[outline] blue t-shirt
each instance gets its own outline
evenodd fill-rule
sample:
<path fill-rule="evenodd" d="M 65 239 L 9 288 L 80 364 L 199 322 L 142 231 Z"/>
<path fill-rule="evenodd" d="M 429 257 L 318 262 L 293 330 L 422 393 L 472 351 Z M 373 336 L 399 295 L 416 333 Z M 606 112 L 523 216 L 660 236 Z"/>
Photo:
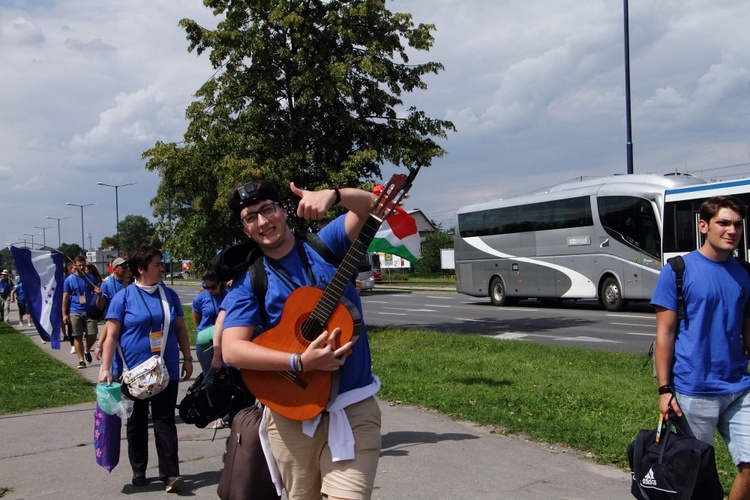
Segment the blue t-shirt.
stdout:
<path fill-rule="evenodd" d="M 133 285 L 125 288 L 116 294 L 110 303 L 106 318 L 119 321 L 122 326 L 120 334 L 120 343 L 127 367 L 132 369 L 156 353 L 152 353 L 150 345 L 149 333 L 160 331 L 166 336 L 166 349 L 161 354 L 167 366 L 171 380 L 179 380 L 179 358 L 180 354 L 177 336 L 174 329 L 176 319 L 184 315 L 179 298 L 172 289 L 164 287 L 166 297 L 169 304 L 170 327 L 168 332 L 163 332 L 164 317 L 160 293 L 157 289 L 151 295 L 137 286 Z"/>
<path fill-rule="evenodd" d="M 200 324 L 196 326 L 197 331 L 201 331 L 206 328 L 215 324 L 221 304 L 227 294 L 227 290 L 223 290 L 216 295 L 212 295 L 209 290 L 202 290 L 195 298 L 192 305 L 192 309 L 196 312 L 201 315 Z"/>
<path fill-rule="evenodd" d="M 21 282 L 20 282 L 14 287 L 15 297 L 16 295 L 16 300 L 19 304 L 23 304 L 26 302 L 25 291 Z"/>
<path fill-rule="evenodd" d="M 696 250 L 684 256 L 685 270 L 683 275 L 684 317 L 679 320 L 675 344 L 672 371 L 672 384 L 677 391 L 689 395 L 721 395 L 741 392 L 750 388 L 750 376 L 742 342 L 742 330 L 744 318 L 750 317 L 750 277 L 742 265 L 732 257 L 723 263 L 708 259 Z M 669 264 L 661 272 L 651 301 L 652 305 L 674 311 L 678 311 L 678 305 L 675 274 Z"/>
<path fill-rule="evenodd" d="M 109 303 L 112 299 L 123 287 L 123 281 L 117 279 L 112 275 L 111 275 L 103 281 L 100 286 L 104 299 Z"/>
<path fill-rule="evenodd" d="M 94 303 L 95 298 L 94 289 L 91 283 L 95 280 L 90 274 L 86 274 L 87 279 L 74 273 L 65 278 L 63 291 L 69 293 L 70 314 L 85 314 L 88 307 Z"/>
<path fill-rule="evenodd" d="M 257 300 L 254 295 L 250 273 L 246 272 L 233 281 L 233 287 L 222 303 L 222 308 L 227 312 L 223 328 L 241 326 L 255 326 L 255 336 L 262 334 L 261 319 Z M 354 343 L 352 351 L 339 371 L 339 393 L 366 386 L 372 382 L 371 361 L 370 349 L 365 326 L 363 323 L 358 340 Z M 314 285 L 326 285 L 337 270 L 313 249 L 304 243 L 304 251 L 312 270 L 316 283 L 311 283 L 307 273 L 296 248 L 292 250 L 277 263 L 287 271 L 295 286 Z M 284 304 L 292 289 L 283 275 L 264 258 L 264 266 L 268 282 L 265 304 L 270 329 L 279 323 Z M 319 233 L 321 240 L 338 256 L 342 259 L 351 244 L 344 227 L 344 214 L 324 227 Z M 354 306 L 363 318 L 360 298 L 353 284 L 349 283 L 343 296 Z M 311 311 L 315 304 L 310 304 Z"/>

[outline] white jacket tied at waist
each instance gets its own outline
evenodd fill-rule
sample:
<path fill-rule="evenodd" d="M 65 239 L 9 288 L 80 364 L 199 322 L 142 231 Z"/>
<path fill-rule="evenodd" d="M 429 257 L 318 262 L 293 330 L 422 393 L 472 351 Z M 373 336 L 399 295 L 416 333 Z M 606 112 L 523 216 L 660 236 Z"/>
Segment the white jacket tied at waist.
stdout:
<path fill-rule="evenodd" d="M 373 375 L 373 380 L 371 384 L 339 394 L 334 401 L 328 403 L 326 410 L 329 414 L 328 443 L 334 463 L 335 462 L 355 459 L 355 443 L 353 433 L 345 411 L 347 407 L 373 396 L 378 392 L 381 386 L 381 382 L 378 377 Z M 271 451 L 270 442 L 265 424 L 268 408 L 264 408 L 263 419 L 259 428 L 259 435 L 266 461 L 278 494 L 280 495 L 283 487 L 279 470 Z M 302 422 L 303 433 L 309 437 L 313 436 L 321 420 L 322 414 Z"/>

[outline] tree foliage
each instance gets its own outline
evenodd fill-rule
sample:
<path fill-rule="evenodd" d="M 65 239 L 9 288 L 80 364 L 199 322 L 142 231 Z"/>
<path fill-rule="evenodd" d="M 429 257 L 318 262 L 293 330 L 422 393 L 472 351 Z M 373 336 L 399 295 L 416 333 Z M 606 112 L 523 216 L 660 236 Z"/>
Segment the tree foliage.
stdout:
<path fill-rule="evenodd" d="M 100 248 L 104 249 L 111 248 L 117 248 L 117 240 L 116 236 L 107 236 L 102 239 L 100 244 Z"/>
<path fill-rule="evenodd" d="M 10 249 L 8 247 L 0 249 L 0 269 L 9 269 L 7 270 L 15 269 L 15 263 Z"/>
<path fill-rule="evenodd" d="M 454 128 L 451 122 L 429 118 L 423 111 L 405 105 L 402 94 L 427 88 L 422 77 L 444 69 L 436 62 L 410 64 L 409 55 L 432 47 L 434 25 L 415 25 L 410 14 L 389 12 L 383 0 L 204 0 L 205 5 L 224 18 L 213 31 L 185 18 L 179 23 L 186 30 L 190 51 L 207 54 L 217 74 L 201 86 L 186 113 L 190 122 L 182 144 L 160 142 L 144 154 L 148 169 L 158 171 L 162 181 L 153 204 L 166 245 L 177 254 L 190 255 L 200 264 L 206 262 L 220 248 L 242 237 L 237 222 L 230 220 L 225 198 L 233 187 L 261 177 L 275 182 L 290 209 L 289 181 L 307 189 L 318 189 L 330 184 L 358 186 L 381 178 L 381 166 L 387 163 L 402 167 L 429 166 L 433 158 L 446 153 L 432 138 L 444 138 Z"/>
<path fill-rule="evenodd" d="M 152 245 L 157 247 L 161 247 L 161 243 L 156 234 L 156 229 L 152 223 L 145 217 L 138 215 L 127 215 L 124 219 L 119 222 L 118 228 L 120 243 L 120 250 L 126 254 L 138 247 L 144 245 Z"/>
<path fill-rule="evenodd" d="M 80 245 L 73 243 L 75 244 L 62 243 L 59 248 L 59 251 L 65 255 L 67 261 L 68 259 L 73 260 L 78 256 L 84 256 L 85 258 L 86 253 L 84 249 L 82 249 Z"/>
<path fill-rule="evenodd" d="M 437 231 L 426 236 L 421 245 L 421 255 L 420 259 L 414 266 L 415 273 L 433 273 L 441 271 L 441 249 L 454 248 L 454 241 L 452 236 L 442 231 Z"/>

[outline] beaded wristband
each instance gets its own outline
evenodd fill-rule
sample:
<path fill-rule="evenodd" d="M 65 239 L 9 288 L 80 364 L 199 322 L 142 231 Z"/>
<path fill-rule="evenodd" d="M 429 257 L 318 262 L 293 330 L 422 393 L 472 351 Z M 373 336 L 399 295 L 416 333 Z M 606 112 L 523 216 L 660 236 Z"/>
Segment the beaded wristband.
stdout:
<path fill-rule="evenodd" d="M 290 361 L 289 362 L 291 371 L 294 372 L 296 371 L 295 359 L 295 355 L 293 352 L 290 357 Z"/>

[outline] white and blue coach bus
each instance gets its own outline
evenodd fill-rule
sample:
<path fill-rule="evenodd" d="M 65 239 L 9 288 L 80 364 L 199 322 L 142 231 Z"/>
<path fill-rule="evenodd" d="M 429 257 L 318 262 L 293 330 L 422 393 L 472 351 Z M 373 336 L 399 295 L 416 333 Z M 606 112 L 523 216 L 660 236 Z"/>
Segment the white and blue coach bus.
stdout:
<path fill-rule="evenodd" d="M 459 208 L 455 237 L 456 288 L 458 292 L 478 297 L 489 297 L 494 305 L 512 305 L 525 298 L 537 298 L 545 303 L 571 299 L 598 299 L 603 308 L 612 311 L 622 310 L 630 300 L 649 300 L 663 264 L 662 223 L 666 193 L 686 189 L 700 189 L 706 181 L 687 175 L 623 175 L 563 184 L 539 194 L 527 195 Z"/>

